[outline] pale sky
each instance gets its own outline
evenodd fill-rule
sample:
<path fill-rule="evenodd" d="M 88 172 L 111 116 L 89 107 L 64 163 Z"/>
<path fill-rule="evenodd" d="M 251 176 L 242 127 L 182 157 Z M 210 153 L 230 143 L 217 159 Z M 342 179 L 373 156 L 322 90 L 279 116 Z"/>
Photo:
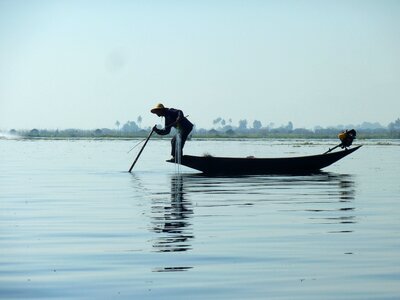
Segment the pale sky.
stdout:
<path fill-rule="evenodd" d="M 113 128 L 116 121 L 136 121 L 141 114 L 144 125 L 151 126 L 161 121 L 148 111 L 159 101 L 166 106 L 182 109 L 198 127 L 211 128 L 213 120 L 219 117 L 232 120 L 236 126 L 240 119 L 260 120 L 264 126 L 272 122 L 277 126 L 293 121 L 295 127 L 312 128 L 317 125 L 359 124 L 364 121 L 380 122 L 383 126 L 400 117 L 400 1 L 353 1 L 349 0 L 337 1 L 175 1 L 161 0 L 128 1 L 116 0 L 104 1 L 44 0 L 40 1 L 0 0 L 0 129 L 61 128 Z"/>

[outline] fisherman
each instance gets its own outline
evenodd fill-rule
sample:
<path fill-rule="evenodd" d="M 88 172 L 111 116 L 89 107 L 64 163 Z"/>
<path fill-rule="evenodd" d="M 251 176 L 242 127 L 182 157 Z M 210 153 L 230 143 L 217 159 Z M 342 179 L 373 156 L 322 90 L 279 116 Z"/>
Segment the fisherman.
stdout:
<path fill-rule="evenodd" d="M 193 124 L 186 118 L 181 110 L 172 108 L 166 108 L 163 104 L 159 103 L 150 111 L 160 117 L 165 117 L 165 124 L 164 129 L 158 129 L 156 125 L 152 128 L 156 133 L 160 135 L 166 135 L 170 133 L 172 126 L 177 130 L 177 134 L 172 138 L 171 143 L 172 148 L 171 150 L 171 154 L 174 159 L 182 157 L 183 153 L 183 148 L 186 141 L 189 135 L 193 128 Z M 178 146 L 179 153 L 177 153 L 176 145 L 179 138 L 180 138 L 180 142 Z"/>

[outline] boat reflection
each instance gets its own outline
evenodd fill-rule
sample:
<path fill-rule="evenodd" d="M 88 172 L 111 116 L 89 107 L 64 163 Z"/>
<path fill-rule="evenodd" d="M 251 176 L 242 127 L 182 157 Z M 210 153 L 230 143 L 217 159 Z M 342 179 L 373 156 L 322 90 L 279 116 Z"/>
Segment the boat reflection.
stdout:
<path fill-rule="evenodd" d="M 297 224 L 312 225 L 304 228 L 316 228 L 323 233 L 352 233 L 356 222 L 355 205 L 356 184 L 352 175 L 328 173 L 322 173 L 304 176 L 249 176 L 227 177 L 209 177 L 191 174 L 173 175 L 170 179 L 170 191 L 163 191 L 152 194 L 151 211 L 151 231 L 157 233 L 156 237 L 152 240 L 152 246 L 155 252 L 183 252 L 192 250 L 195 237 L 193 228 L 194 202 L 196 206 L 196 217 L 205 222 L 215 223 L 221 225 L 219 217 L 228 221 L 227 226 L 240 226 L 240 224 L 228 223 L 239 215 L 248 221 L 255 226 L 264 224 L 266 228 L 270 228 L 270 217 L 281 219 L 283 227 L 289 225 L 283 220 L 295 220 Z M 156 272 L 167 272 L 188 271 L 191 267 L 185 266 L 161 267 L 152 271 Z"/>
<path fill-rule="evenodd" d="M 192 248 L 190 242 L 194 238 L 192 226 L 190 219 L 192 217 L 193 211 L 191 202 L 185 197 L 184 184 L 185 177 L 178 175 L 171 176 L 171 184 L 170 201 L 164 198 L 152 200 L 152 230 L 160 235 L 153 241 L 153 248 L 158 252 L 178 252 L 187 251 Z"/>
<path fill-rule="evenodd" d="M 356 192 L 355 183 L 354 179 L 352 175 L 344 174 L 336 174 L 331 176 L 337 180 L 338 184 L 338 189 L 336 193 L 332 193 L 333 199 L 338 201 L 332 203 L 336 206 L 329 209 L 321 210 L 319 213 L 322 215 L 318 217 L 310 217 L 310 219 L 318 221 L 319 220 L 318 224 L 332 224 L 349 225 L 347 226 L 342 226 L 336 230 L 327 231 L 330 233 L 352 233 L 354 230 L 354 226 L 350 225 L 357 223 L 356 215 L 355 212 L 356 208 L 354 203 Z"/>
<path fill-rule="evenodd" d="M 264 208 L 269 212 L 272 204 L 279 204 L 279 211 L 300 211 L 310 213 L 306 218 L 316 224 L 352 224 L 356 223 L 354 200 L 356 192 L 355 182 L 352 175 L 320 172 L 312 175 L 296 176 L 280 176 L 274 175 L 222 177 L 208 177 L 200 175 L 184 176 L 186 193 L 191 195 L 191 199 L 200 207 L 245 206 L 254 206 L 258 208 L 257 213 Z M 330 232 L 353 232 L 349 228 Z"/>

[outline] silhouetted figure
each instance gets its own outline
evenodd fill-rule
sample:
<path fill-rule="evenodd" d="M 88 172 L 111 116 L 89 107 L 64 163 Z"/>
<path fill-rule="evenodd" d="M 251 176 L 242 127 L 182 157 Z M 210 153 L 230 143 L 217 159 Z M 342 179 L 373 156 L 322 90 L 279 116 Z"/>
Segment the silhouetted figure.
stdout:
<path fill-rule="evenodd" d="M 159 103 L 150 111 L 160 117 L 165 117 L 165 124 L 164 129 L 159 129 L 154 125 L 153 129 L 156 133 L 160 135 L 166 135 L 170 133 L 172 127 L 177 128 L 177 135 L 175 135 L 171 141 L 171 147 L 172 145 L 171 154 L 175 159 L 176 156 L 181 157 L 183 154 L 183 148 L 186 141 L 189 135 L 193 128 L 193 124 L 186 118 L 181 110 L 172 108 L 166 108 L 163 104 Z M 180 138 L 180 144 L 178 149 L 176 147 L 177 138 Z M 177 153 L 177 149 L 180 152 Z"/>

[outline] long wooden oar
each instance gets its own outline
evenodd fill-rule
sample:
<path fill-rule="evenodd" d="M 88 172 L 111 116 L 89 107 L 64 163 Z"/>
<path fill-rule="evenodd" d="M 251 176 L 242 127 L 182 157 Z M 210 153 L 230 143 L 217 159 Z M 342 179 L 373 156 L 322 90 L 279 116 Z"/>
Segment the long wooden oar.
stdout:
<path fill-rule="evenodd" d="M 145 142 L 138 154 L 132 165 L 129 170 L 130 173 L 131 171 L 139 158 L 146 145 L 154 131 L 154 129 L 152 129 Z"/>

